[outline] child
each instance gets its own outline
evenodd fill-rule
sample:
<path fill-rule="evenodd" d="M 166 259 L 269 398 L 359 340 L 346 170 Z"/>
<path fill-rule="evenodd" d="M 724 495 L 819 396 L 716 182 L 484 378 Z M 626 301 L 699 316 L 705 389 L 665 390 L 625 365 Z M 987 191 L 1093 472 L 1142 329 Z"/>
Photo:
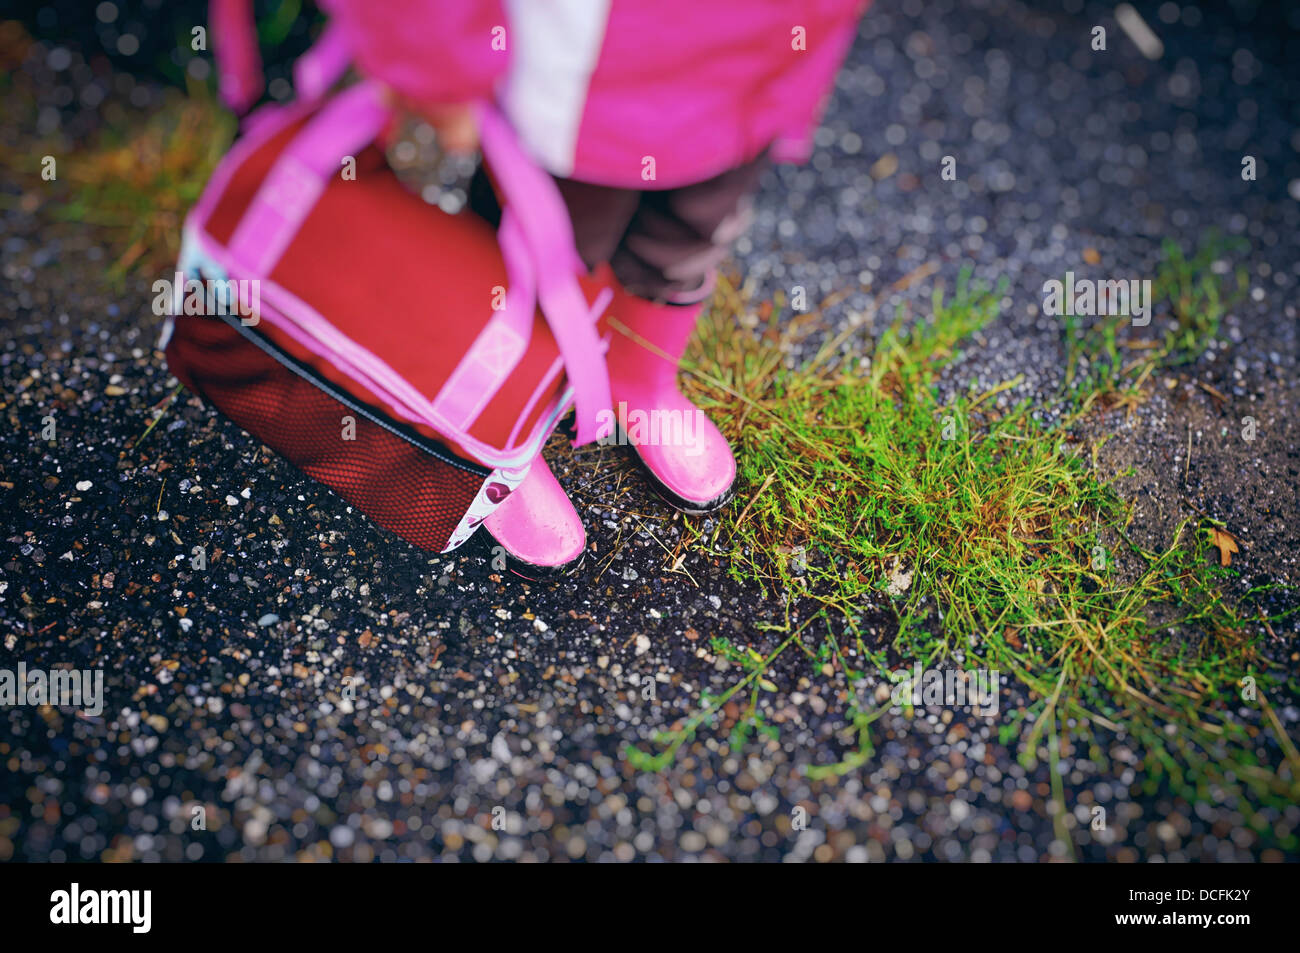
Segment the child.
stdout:
<path fill-rule="evenodd" d="M 747 224 L 750 196 L 767 162 L 806 159 L 812 127 L 868 0 L 460 0 L 333 0 L 326 5 L 352 38 L 358 67 L 437 128 L 444 148 L 470 150 L 477 140 L 467 104 L 477 99 L 496 98 L 534 158 L 555 177 L 572 219 L 579 254 L 589 269 L 608 261 L 619 284 L 610 312 L 647 344 L 616 333 L 607 357 L 613 401 L 632 409 L 682 412 L 704 420 L 676 388 L 677 366 L 714 279 L 715 268 Z M 584 525 L 540 455 L 523 484 L 485 522 L 491 534 L 516 558 L 539 567 L 560 567 L 579 558 L 585 547 Z M 690 446 L 635 446 L 666 499 L 688 513 L 708 512 L 728 500 L 737 469 L 726 439 L 706 419 Z M 482 170 L 471 185 L 471 206 L 492 221 L 500 212 Z"/>

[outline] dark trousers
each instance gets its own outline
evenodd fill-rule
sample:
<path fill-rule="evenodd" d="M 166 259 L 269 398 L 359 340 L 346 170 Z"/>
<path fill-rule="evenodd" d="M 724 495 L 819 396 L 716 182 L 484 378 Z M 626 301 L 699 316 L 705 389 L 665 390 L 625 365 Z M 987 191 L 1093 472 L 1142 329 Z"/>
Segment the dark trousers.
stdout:
<path fill-rule="evenodd" d="M 608 261 L 620 283 L 630 292 L 644 298 L 676 304 L 693 304 L 710 294 L 712 273 L 750 223 L 753 192 L 768 161 L 765 155 L 701 183 L 673 189 L 650 191 L 601 186 L 559 178 L 555 180 L 571 217 L 578 254 L 589 269 Z M 481 165 L 470 184 L 469 207 L 495 226 L 501 217 L 499 203 L 487 175 Z"/>

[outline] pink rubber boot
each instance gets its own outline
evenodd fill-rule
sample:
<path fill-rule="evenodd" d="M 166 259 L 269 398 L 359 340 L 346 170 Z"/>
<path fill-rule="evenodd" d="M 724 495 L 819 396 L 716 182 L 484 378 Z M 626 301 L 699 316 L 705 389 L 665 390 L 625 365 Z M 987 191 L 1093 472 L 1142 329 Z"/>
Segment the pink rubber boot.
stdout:
<path fill-rule="evenodd" d="M 736 462 L 729 444 L 706 415 L 681 395 L 677 385 L 678 364 L 694 328 L 703 303 L 684 305 L 657 304 L 619 289 L 608 313 L 631 330 L 635 338 L 615 329 L 607 358 L 614 409 L 619 424 L 666 499 L 687 513 L 700 514 L 719 508 L 730 498 L 736 474 Z"/>
<path fill-rule="evenodd" d="M 484 522 L 484 527 L 512 558 L 535 570 L 552 571 L 574 568 L 585 551 L 586 539 L 584 527 L 575 509 L 543 458 L 539 455 L 534 461 L 525 479 Z"/>

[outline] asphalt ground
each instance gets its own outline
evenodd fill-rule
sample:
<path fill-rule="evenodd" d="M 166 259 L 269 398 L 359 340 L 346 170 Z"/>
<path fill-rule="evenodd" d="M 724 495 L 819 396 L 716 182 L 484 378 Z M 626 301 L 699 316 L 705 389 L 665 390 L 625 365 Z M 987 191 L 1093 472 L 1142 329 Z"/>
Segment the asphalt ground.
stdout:
<path fill-rule="evenodd" d="M 880 719 L 875 758 L 841 779 L 810 781 L 804 768 L 843 754 L 842 684 L 810 682 L 800 664 L 778 665 L 767 713 L 779 736 L 729 748 L 733 710 L 699 732 L 662 775 L 634 771 L 621 752 L 692 714 L 702 691 L 723 692 L 737 672 L 708 649 L 712 635 L 770 651 L 774 627 L 804 620 L 811 608 L 732 580 L 721 560 L 693 552 L 672 571 L 683 519 L 658 501 L 618 447 L 550 457 L 586 517 L 592 548 L 578 573 L 535 583 L 495 569 L 482 541 L 433 557 L 393 538 L 186 394 L 138 446 L 136 442 L 175 386 L 157 350 L 148 274 L 115 286 L 104 275 L 116 253 L 111 232 L 57 219 L 28 182 L 3 171 L 0 491 L 5 517 L 0 603 L 4 666 L 102 668 L 108 702 L 100 717 L 26 705 L 0 708 L 0 860 L 520 859 L 657 860 L 1279 860 L 1300 810 L 1266 811 L 1262 830 L 1245 823 L 1248 806 L 1225 799 L 1199 804 L 1144 791 L 1123 738 L 1105 739 L 1115 767 L 1105 771 L 1079 753 L 1061 761 L 1073 850 L 1057 838 L 1047 765 L 1022 766 L 988 720 L 945 709 Z M 1139 503 L 1134 532 L 1158 541 L 1191 504 L 1225 522 L 1243 543 L 1237 587 L 1297 583 L 1296 287 L 1300 184 L 1296 15 L 1277 6 L 1141 5 L 1166 49 L 1149 61 L 1116 25 L 1110 6 L 880 2 L 866 15 L 807 167 L 776 169 L 764 180 L 755 224 L 734 258 L 756 300 L 802 285 L 812 300 L 843 292 L 824 329 L 860 324 L 845 353 L 867 345 L 901 301 L 919 301 L 969 263 L 978 279 L 1007 282 L 1003 312 L 947 377 L 952 387 L 1024 378 L 1003 400 L 1054 395 L 1065 367 L 1060 321 L 1040 314 L 1042 283 L 1071 269 L 1095 277 L 1150 277 L 1165 238 L 1193 248 L 1210 228 L 1249 240 L 1250 289 L 1202 360 L 1130 415 L 1112 412 L 1094 425 L 1114 434 L 1101 463 Z M 148 110 L 165 79 L 121 54 L 95 61 L 106 25 L 86 26 L 73 44 L 44 39 L 72 26 L 32 23 L 45 45 L 18 67 L 40 78 L 41 123 L 88 137 L 112 101 Z M 1271 649 L 1295 671 L 1295 619 L 1272 635 Z M 8 110 L 0 128 L 7 151 L 32 141 Z M 1108 831 L 1088 831 L 1089 806 L 1108 808 Z M 921 268 L 934 274 L 901 292 L 887 289 Z M 1093 25 L 1107 26 L 1107 51 L 1089 49 Z M 207 546 L 208 569 L 190 568 L 194 542 Z M 1257 440 L 1239 438 L 1244 415 L 1258 419 Z M 941 181 L 939 163 L 953 155 L 959 179 Z M 1241 180 L 1242 156 L 1256 157 L 1257 180 Z M 1278 711 L 1291 733 L 1300 714 L 1292 702 Z M 888 607 L 867 612 L 887 639 Z M 55 418 L 56 439 L 41 439 L 45 417 Z"/>

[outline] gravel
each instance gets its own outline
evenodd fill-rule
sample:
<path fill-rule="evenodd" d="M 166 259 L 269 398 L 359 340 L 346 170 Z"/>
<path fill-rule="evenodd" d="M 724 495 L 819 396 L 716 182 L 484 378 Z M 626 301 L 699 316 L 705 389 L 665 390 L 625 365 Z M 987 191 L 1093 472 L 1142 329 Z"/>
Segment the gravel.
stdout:
<path fill-rule="evenodd" d="M 576 575 L 536 582 L 494 571 L 482 539 L 449 556 L 427 555 L 390 537 L 185 393 L 145 441 L 136 443 L 174 387 L 156 350 L 147 275 L 113 286 L 103 275 L 112 256 L 103 231 L 55 222 L 6 166 L 0 169 L 2 419 L 0 471 L 6 538 L 0 577 L 1 667 L 103 669 L 108 702 L 101 717 L 27 705 L 0 708 L 0 860 L 444 859 L 613 860 L 1055 860 L 1071 855 L 1056 835 L 1046 764 L 1022 765 L 999 739 L 999 722 L 945 708 L 878 720 L 875 756 L 842 778 L 812 782 L 803 769 L 845 753 L 844 679 L 783 656 L 764 707 L 780 734 L 730 751 L 725 741 L 740 709 L 701 729 L 662 775 L 634 772 L 621 756 L 627 741 L 646 747 L 740 677 L 708 648 L 715 634 L 765 653 L 810 609 L 730 580 L 721 561 L 693 553 L 671 571 L 682 524 L 611 447 L 600 451 L 600 479 L 582 488 L 562 456 L 554 458 L 587 518 L 592 550 Z M 1130 417 L 1113 413 L 1095 426 L 1114 435 L 1101 464 L 1139 504 L 1134 532 L 1159 540 L 1189 502 L 1220 519 L 1243 541 L 1239 587 L 1297 582 L 1296 310 L 1300 80 L 1294 70 L 1295 14 L 1259 8 L 1252 16 L 1169 4 L 1143 11 L 1166 47 L 1160 62 L 1146 60 L 1099 4 L 1042 13 L 1015 2 L 876 2 L 842 73 L 810 168 L 773 170 L 765 182 L 754 227 L 736 253 L 757 297 L 805 286 L 811 299 L 864 285 L 828 311 L 830 325 L 861 324 L 856 351 L 893 316 L 895 303 L 923 300 L 929 281 L 896 293 L 888 287 L 929 262 L 949 286 L 964 262 L 987 282 L 1007 281 L 1003 313 L 956 366 L 949 387 L 1025 378 L 1004 400 L 1032 396 L 1049 404 L 1063 372 L 1060 322 L 1040 314 L 1042 283 L 1070 269 L 1096 277 L 1151 277 L 1163 238 L 1191 244 L 1210 226 L 1249 239 L 1251 296 L 1228 317 L 1212 352 Z M 1116 767 L 1104 772 L 1082 749 L 1061 751 L 1066 817 L 1078 858 L 1121 861 L 1282 859 L 1300 810 L 1262 812 L 1254 829 L 1248 804 L 1192 803 L 1142 791 L 1134 754 L 1121 737 L 1101 739 Z M 41 122 L 83 137 L 107 107 L 79 52 L 35 50 L 22 67 L 48 76 Z M 1269 649 L 1295 673 L 1295 621 L 1278 627 Z M 157 83 L 145 73 L 116 91 L 141 106 L 157 100 Z M 0 148 L 21 149 L 31 136 L 0 114 Z M 890 637 L 890 615 L 878 606 L 865 620 L 874 638 Z M 1108 51 L 1090 51 L 1091 27 L 1108 26 Z M 1244 154 L 1257 158 L 1257 181 L 1239 177 Z M 1259 421 L 1255 440 L 1240 437 L 1245 415 Z M 1106 809 L 1107 830 L 1090 830 L 1095 807 Z M 1229 397 L 1222 407 L 1193 378 Z M 939 176 L 951 154 L 958 179 Z M 1294 731 L 1295 705 L 1278 712 Z"/>

